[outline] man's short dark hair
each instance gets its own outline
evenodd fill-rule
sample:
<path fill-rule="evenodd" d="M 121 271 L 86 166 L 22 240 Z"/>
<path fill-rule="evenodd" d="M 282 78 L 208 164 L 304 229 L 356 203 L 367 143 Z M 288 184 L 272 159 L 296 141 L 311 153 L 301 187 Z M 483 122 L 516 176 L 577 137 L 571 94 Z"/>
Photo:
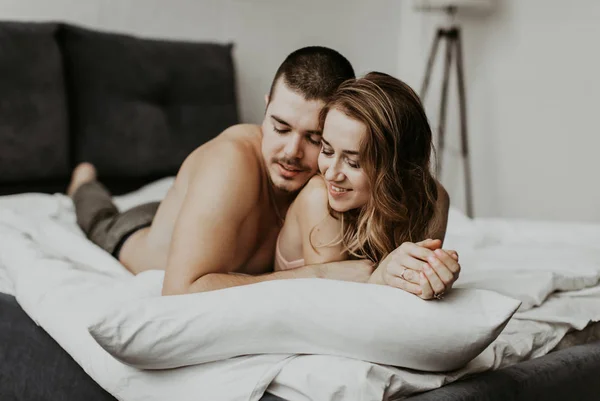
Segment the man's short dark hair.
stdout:
<path fill-rule="evenodd" d="M 299 49 L 288 55 L 275 74 L 269 93 L 269 101 L 272 100 L 276 84 L 281 77 L 289 88 L 301 94 L 308 100 L 320 100 L 327 101 L 333 94 L 342 82 L 356 77 L 352 66 L 348 60 L 338 52 L 329 48 L 318 46 L 311 46 Z"/>

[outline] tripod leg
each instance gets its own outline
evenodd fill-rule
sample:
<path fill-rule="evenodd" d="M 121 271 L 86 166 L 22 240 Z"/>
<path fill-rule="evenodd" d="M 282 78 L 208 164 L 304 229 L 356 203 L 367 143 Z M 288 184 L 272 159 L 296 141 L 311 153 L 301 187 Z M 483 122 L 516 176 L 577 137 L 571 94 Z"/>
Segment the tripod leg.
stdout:
<path fill-rule="evenodd" d="M 436 165 L 436 175 L 439 181 L 440 180 L 442 171 L 443 155 L 445 147 L 445 134 L 446 116 L 448 88 L 450 71 L 450 67 L 452 60 L 453 41 L 452 37 L 445 36 L 446 40 L 445 58 L 440 107 L 438 133 L 438 159 Z"/>
<path fill-rule="evenodd" d="M 471 177 L 471 171 L 469 157 L 466 108 L 466 102 L 464 76 L 461 39 L 460 29 L 459 31 L 458 29 L 455 44 L 456 48 L 457 76 L 460 117 L 460 124 L 461 146 L 465 176 L 466 210 L 468 216 L 472 218 L 473 216 L 473 199 Z"/>
<path fill-rule="evenodd" d="M 425 97 L 428 89 L 432 71 L 433 66 L 437 52 L 440 40 L 443 34 L 441 29 L 438 29 L 431 48 L 427 63 L 424 79 L 420 93 L 421 99 L 422 101 Z"/>

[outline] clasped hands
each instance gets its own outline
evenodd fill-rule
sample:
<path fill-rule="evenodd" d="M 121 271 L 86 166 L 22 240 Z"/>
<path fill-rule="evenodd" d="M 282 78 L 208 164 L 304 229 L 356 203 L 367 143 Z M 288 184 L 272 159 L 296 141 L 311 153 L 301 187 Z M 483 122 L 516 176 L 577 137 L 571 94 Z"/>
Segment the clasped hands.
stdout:
<path fill-rule="evenodd" d="M 370 283 L 389 285 L 409 292 L 427 300 L 435 298 L 440 299 L 458 278 L 461 269 L 457 252 L 453 250 L 445 250 L 441 248 L 442 241 L 428 239 L 417 243 L 406 242 L 389 254 L 379 265 L 373 273 L 368 281 Z"/>

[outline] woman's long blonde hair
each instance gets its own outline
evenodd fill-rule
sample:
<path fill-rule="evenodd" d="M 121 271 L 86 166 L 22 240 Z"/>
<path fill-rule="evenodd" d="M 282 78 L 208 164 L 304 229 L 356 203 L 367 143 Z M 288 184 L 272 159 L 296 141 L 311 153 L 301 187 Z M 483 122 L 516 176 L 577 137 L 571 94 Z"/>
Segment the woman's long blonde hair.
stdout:
<path fill-rule="evenodd" d="M 352 257 L 366 258 L 378 263 L 388 254 L 406 241 L 415 242 L 426 238 L 430 224 L 434 216 L 437 196 L 436 182 L 430 172 L 430 159 L 433 148 L 431 130 L 424 110 L 419 98 L 413 90 L 403 82 L 387 74 L 372 71 L 362 78 L 352 79 L 342 84 L 321 112 L 320 118 L 322 127 L 329 110 L 336 109 L 343 112 L 348 116 L 365 124 L 367 128 L 367 135 L 360 148 L 360 163 L 370 181 L 372 194 L 367 204 L 360 208 L 341 213 L 329 208 L 331 215 L 342 220 L 342 243 Z"/>

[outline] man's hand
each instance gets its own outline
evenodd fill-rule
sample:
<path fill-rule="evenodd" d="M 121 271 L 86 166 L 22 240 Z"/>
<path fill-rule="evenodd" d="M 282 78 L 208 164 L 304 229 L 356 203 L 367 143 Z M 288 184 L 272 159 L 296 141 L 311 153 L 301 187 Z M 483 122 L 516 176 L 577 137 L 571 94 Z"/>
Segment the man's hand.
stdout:
<path fill-rule="evenodd" d="M 367 283 L 372 275 L 374 270 L 374 266 L 372 262 L 368 260 L 351 260 L 353 261 L 333 262 L 323 264 L 313 265 L 318 269 L 317 276 L 321 278 L 362 283 Z"/>
<path fill-rule="evenodd" d="M 417 243 L 406 242 L 387 256 L 381 263 L 368 282 L 373 283 L 389 285 L 417 295 L 423 299 L 431 299 L 450 289 L 452 285 L 458 278 L 460 271 L 460 265 L 458 261 L 458 255 L 454 250 L 441 250 L 441 241 L 428 239 Z"/>

